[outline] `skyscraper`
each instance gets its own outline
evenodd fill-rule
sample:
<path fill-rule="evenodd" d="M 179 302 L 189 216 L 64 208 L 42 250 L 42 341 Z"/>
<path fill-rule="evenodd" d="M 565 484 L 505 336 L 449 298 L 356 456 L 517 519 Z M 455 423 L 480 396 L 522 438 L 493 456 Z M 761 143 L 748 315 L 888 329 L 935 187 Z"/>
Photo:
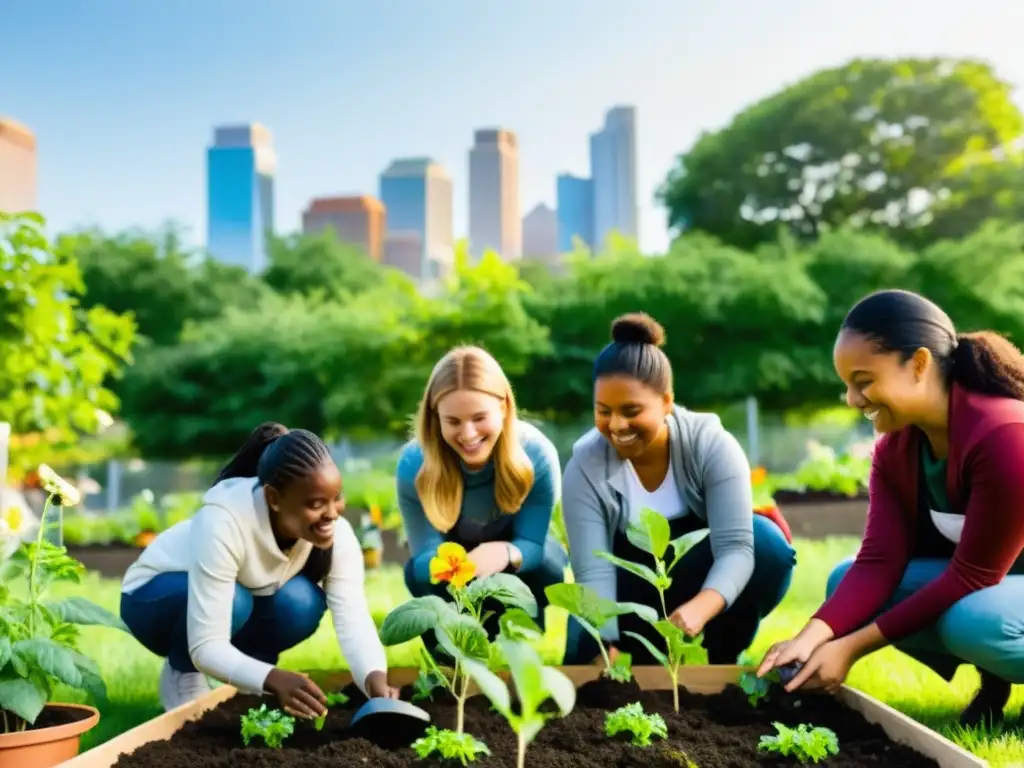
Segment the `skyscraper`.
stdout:
<path fill-rule="evenodd" d="M 539 203 L 523 218 L 522 226 L 523 258 L 547 259 L 558 254 L 559 226 L 556 212 L 545 203 Z"/>
<path fill-rule="evenodd" d="M 18 213 L 37 210 L 37 158 L 35 137 L 27 127 L 11 119 L 0 119 L 0 211 L 11 213 Z"/>
<path fill-rule="evenodd" d="M 452 190 L 451 178 L 441 165 L 429 157 L 397 159 L 381 174 L 379 196 L 387 211 L 387 236 L 413 233 L 419 236 L 422 250 L 419 279 L 427 281 L 440 277 L 448 272 L 454 261 Z"/>
<path fill-rule="evenodd" d="M 522 240 L 519 195 L 519 164 L 517 136 L 511 131 L 498 128 L 477 130 L 469 154 L 469 248 L 474 258 L 479 258 L 485 250 L 494 250 L 507 260 L 519 259 L 522 254 Z"/>
<path fill-rule="evenodd" d="M 593 247 L 598 250 L 603 247 L 609 233 L 614 230 L 625 236 L 639 239 L 637 191 L 636 130 L 636 109 L 631 106 L 616 106 L 606 113 L 604 127 L 590 136 L 591 171 L 593 183 Z"/>
<path fill-rule="evenodd" d="M 254 274 L 263 271 L 267 265 L 266 236 L 274 232 L 274 176 L 277 161 L 270 131 L 261 124 L 216 127 L 213 145 L 207 150 L 207 198 L 208 216 L 207 249 L 219 261 L 244 267 Z"/>
<path fill-rule="evenodd" d="M 374 260 L 380 262 L 383 256 L 384 236 L 386 225 L 386 214 L 384 206 L 379 200 L 371 196 L 315 198 L 303 214 L 303 231 L 308 234 L 316 233 L 328 228 L 333 228 L 340 240 L 362 248 Z"/>
<path fill-rule="evenodd" d="M 579 238 L 589 247 L 594 248 L 593 184 L 591 179 L 565 173 L 558 175 L 556 184 L 558 229 L 558 247 L 560 252 L 565 253 L 572 251 L 574 238 Z"/>

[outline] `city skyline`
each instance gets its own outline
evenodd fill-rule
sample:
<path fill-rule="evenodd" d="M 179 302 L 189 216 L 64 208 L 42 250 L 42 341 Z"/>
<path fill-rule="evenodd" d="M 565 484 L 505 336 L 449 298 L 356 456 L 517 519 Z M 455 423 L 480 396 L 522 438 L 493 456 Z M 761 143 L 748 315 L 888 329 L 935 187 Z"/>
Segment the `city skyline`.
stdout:
<path fill-rule="evenodd" d="M 108 230 L 157 227 L 169 220 L 180 221 L 199 245 L 207 228 L 203 164 L 195 159 L 213 126 L 258 119 L 272 128 L 280 158 L 274 215 L 278 231 L 298 231 L 307 202 L 322 195 L 374 192 L 379 172 L 393 156 L 429 154 L 450 171 L 454 187 L 453 224 L 457 237 L 468 235 L 466 139 L 479 126 L 504 125 L 516 132 L 520 148 L 520 196 L 524 211 L 541 201 L 555 207 L 557 174 L 590 175 L 586 135 L 598 128 L 607 105 L 633 103 L 639 112 L 637 180 L 641 248 L 654 252 L 668 244 L 665 215 L 653 196 L 674 162 L 703 131 L 720 128 L 742 109 L 823 67 L 838 66 L 857 56 L 949 55 L 983 57 L 1009 82 L 1024 85 L 1024 59 L 1019 52 L 1020 5 L 1009 0 L 977 0 L 968 12 L 949 2 L 867 0 L 840 13 L 807 0 L 788 0 L 766 7 L 751 0 L 728 0 L 712 6 L 649 1 L 635 7 L 567 0 L 554 6 L 526 0 L 517 12 L 456 0 L 429 8 L 398 0 L 357 7 L 310 1 L 297 10 L 255 0 L 239 15 L 227 4 L 182 0 L 173 4 L 57 4 L 56 0 L 0 5 L 0 25 L 20 31 L 0 51 L 0 111 L 31 127 L 38 143 L 38 204 L 54 232 L 95 225 Z M 97 49 L 89 41 L 102 38 L 110 43 Z"/>

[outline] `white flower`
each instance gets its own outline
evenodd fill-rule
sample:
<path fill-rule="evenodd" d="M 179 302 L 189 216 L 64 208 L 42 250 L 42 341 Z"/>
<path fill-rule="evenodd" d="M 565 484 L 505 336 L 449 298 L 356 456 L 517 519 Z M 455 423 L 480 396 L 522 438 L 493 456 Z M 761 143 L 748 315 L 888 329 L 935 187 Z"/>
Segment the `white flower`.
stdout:
<path fill-rule="evenodd" d="M 81 495 L 75 486 L 63 479 L 48 465 L 43 464 L 38 467 L 38 474 L 44 490 L 52 496 L 62 505 L 68 507 L 77 505 L 81 500 Z"/>
<path fill-rule="evenodd" d="M 153 504 L 155 499 L 153 492 L 148 488 L 142 490 L 139 495 L 143 501 L 149 504 Z"/>

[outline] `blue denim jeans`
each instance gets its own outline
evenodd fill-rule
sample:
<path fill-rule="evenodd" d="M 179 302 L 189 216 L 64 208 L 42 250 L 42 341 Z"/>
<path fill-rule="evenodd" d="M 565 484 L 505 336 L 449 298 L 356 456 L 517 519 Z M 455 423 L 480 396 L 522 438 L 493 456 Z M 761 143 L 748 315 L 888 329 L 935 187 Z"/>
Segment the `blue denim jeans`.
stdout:
<path fill-rule="evenodd" d="M 273 596 L 255 597 L 246 587 L 236 584 L 231 609 L 231 642 L 239 651 L 268 664 L 276 665 L 280 654 L 310 637 L 317 629 L 326 610 L 326 598 L 322 589 L 300 574 L 289 580 Z M 179 672 L 196 672 L 188 650 L 187 625 L 188 577 L 187 572 L 167 572 L 159 575 L 129 594 L 121 593 L 121 617 L 136 639 L 147 649 L 158 656 L 167 658 L 171 667 Z"/>
<path fill-rule="evenodd" d="M 1024 574 L 1007 575 L 1000 584 L 968 594 L 952 606 L 932 626 L 896 643 L 895 647 L 933 670 L 947 681 L 951 681 L 960 664 L 967 663 L 1009 682 L 1017 684 L 1024 683 Z M 911 596 L 936 578 L 948 567 L 949 561 L 942 559 L 915 559 L 910 562 L 896 591 L 883 611 Z M 833 594 L 854 561 L 852 556 L 835 567 L 827 580 L 827 597 Z"/>
<path fill-rule="evenodd" d="M 756 513 L 753 520 L 754 548 L 754 570 L 745 588 L 729 608 L 708 622 L 705 628 L 703 642 L 711 664 L 736 664 L 739 654 L 749 647 L 763 618 L 776 608 L 788 591 L 796 561 L 796 553 L 776 523 Z M 666 594 L 666 607 L 670 612 L 699 593 L 714 560 L 708 535 L 684 556 L 671 574 L 673 582 Z M 626 631 L 635 632 L 651 640 L 656 647 L 661 647 L 664 641 L 648 623 L 632 614 L 619 617 L 620 640 L 614 644 L 619 650 L 630 653 L 635 665 L 657 663 L 647 649 L 633 638 L 625 635 Z M 617 599 L 651 606 L 662 612 L 657 590 L 640 578 L 616 567 Z M 570 619 L 564 664 L 588 664 L 601 653 L 592 637 Z M 635 548 L 620 533 L 614 546 L 616 556 L 647 564 L 653 563 L 651 555 Z M 681 535 L 685 530 L 673 528 L 673 536 Z"/>

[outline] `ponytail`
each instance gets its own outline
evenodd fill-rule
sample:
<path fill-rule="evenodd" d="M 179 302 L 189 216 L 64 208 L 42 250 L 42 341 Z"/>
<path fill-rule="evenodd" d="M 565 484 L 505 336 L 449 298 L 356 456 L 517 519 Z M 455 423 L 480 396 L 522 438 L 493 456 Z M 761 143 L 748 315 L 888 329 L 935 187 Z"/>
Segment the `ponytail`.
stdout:
<path fill-rule="evenodd" d="M 256 427 L 235 455 L 222 469 L 216 479 L 215 484 L 231 478 L 246 477 L 258 477 L 259 461 L 266 450 L 276 439 L 288 433 L 288 429 L 284 425 L 274 422 L 266 422 Z"/>
<path fill-rule="evenodd" d="M 956 344 L 951 354 L 952 364 L 950 374 L 952 381 L 971 391 L 996 396 L 1024 400 L 1024 355 L 1005 337 L 990 331 L 984 331 L 957 335 Z"/>

